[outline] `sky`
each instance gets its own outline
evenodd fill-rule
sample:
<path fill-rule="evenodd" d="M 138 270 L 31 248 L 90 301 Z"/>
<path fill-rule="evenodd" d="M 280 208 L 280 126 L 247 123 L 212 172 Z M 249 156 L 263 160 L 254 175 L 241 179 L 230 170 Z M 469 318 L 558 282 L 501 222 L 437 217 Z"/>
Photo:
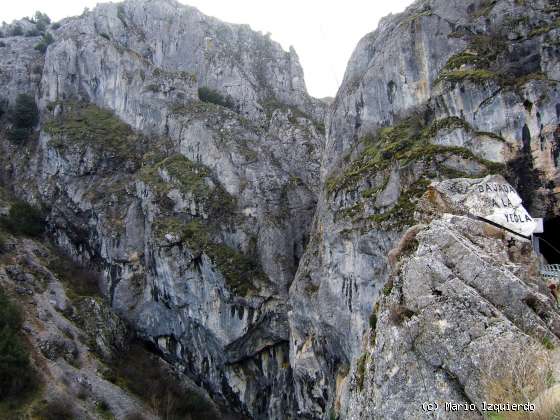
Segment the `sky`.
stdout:
<path fill-rule="evenodd" d="M 413 0 L 209 0 L 178 0 L 182 3 L 196 7 L 205 14 L 213 16 L 227 22 L 248 24 L 255 30 L 265 33 L 270 32 L 272 39 L 276 40 L 287 50 L 291 45 L 296 49 L 304 70 L 307 87 L 311 95 L 318 97 L 334 96 L 341 82 L 349 59 L 356 45 L 362 37 L 376 28 L 380 18 L 391 13 L 402 12 Z M 10 22 L 14 19 L 32 15 L 38 10 L 46 13 L 55 21 L 65 17 L 81 14 L 85 7 L 93 8 L 100 0 L 0 0 L 0 21 Z"/>

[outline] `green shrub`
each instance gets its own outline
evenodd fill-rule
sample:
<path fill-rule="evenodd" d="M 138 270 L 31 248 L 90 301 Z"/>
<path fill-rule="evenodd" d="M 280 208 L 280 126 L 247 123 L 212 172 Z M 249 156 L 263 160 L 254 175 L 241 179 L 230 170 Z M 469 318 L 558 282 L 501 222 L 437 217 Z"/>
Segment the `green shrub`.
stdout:
<path fill-rule="evenodd" d="M 23 34 L 23 30 L 19 24 L 16 24 L 12 29 L 10 35 L 13 36 L 22 36 Z"/>
<path fill-rule="evenodd" d="M 105 378 L 127 389 L 138 396 L 149 405 L 153 410 L 164 418 L 170 420 L 176 420 L 188 418 L 201 418 L 212 420 L 218 418 L 215 411 L 205 399 L 194 392 L 190 392 L 181 385 L 179 379 L 164 367 L 164 363 L 151 353 L 139 342 L 133 342 L 127 354 L 122 354 L 120 359 L 114 362 Z"/>
<path fill-rule="evenodd" d="M 44 232 L 45 226 L 45 221 L 40 211 L 36 208 L 22 201 L 18 201 L 12 205 L 7 216 L 3 216 L 0 220 L 5 228 L 15 235 L 21 235 L 33 237 L 38 237 Z"/>
<path fill-rule="evenodd" d="M 391 294 L 393 287 L 393 283 L 392 281 L 388 281 L 384 286 L 383 289 L 383 294 L 384 296 L 388 296 Z"/>
<path fill-rule="evenodd" d="M 12 127 L 8 132 L 8 137 L 11 142 L 18 144 L 24 142 L 29 136 L 34 126 L 38 123 L 39 117 L 39 112 L 36 104 L 34 98 L 26 94 L 21 94 L 17 96 L 15 105 L 10 114 L 10 120 Z"/>
<path fill-rule="evenodd" d="M 39 112 L 36 104 L 34 98 L 27 94 L 19 94 L 16 99 L 16 103 L 11 116 L 11 121 L 14 127 L 19 128 L 26 128 L 31 129 L 37 124 L 39 116 Z"/>
<path fill-rule="evenodd" d="M 359 390 L 360 391 L 362 391 L 364 383 L 365 375 L 365 371 L 367 360 L 367 356 L 366 354 L 362 354 L 358 360 L 357 362 L 356 373 L 356 383 Z"/>
<path fill-rule="evenodd" d="M 37 11 L 31 21 L 37 24 L 42 23 L 40 24 L 49 25 L 51 22 L 51 20 L 48 15 L 39 11 Z"/>
<path fill-rule="evenodd" d="M 553 343 L 550 339 L 550 338 L 545 336 L 545 337 L 542 338 L 542 343 L 544 347 L 548 350 L 553 350 L 555 347 Z"/>
<path fill-rule="evenodd" d="M 41 35 L 40 31 L 36 28 L 34 28 L 29 30 L 28 30 L 25 35 L 27 37 L 34 37 L 39 36 Z"/>
<path fill-rule="evenodd" d="M 52 24 L 51 28 L 54 30 L 56 30 L 60 28 L 61 26 L 61 24 L 57 22 L 57 23 Z"/>
<path fill-rule="evenodd" d="M 97 403 L 97 410 L 99 414 L 100 414 L 102 418 L 113 418 L 111 413 L 111 409 L 109 404 L 104 400 L 102 400 Z"/>
<path fill-rule="evenodd" d="M 207 87 L 200 87 L 198 90 L 198 96 L 201 101 L 211 103 L 225 107 L 235 110 L 235 103 L 231 97 L 225 97 L 221 94 L 215 90 L 211 89 Z"/>
<path fill-rule="evenodd" d="M 377 325 L 377 316 L 374 310 L 370 315 L 369 319 L 369 323 L 371 330 L 375 330 Z"/>
<path fill-rule="evenodd" d="M 52 36 L 49 32 L 46 32 L 43 36 L 42 40 L 36 45 L 35 44 L 35 49 L 39 51 L 44 54 L 47 50 L 48 46 L 54 42 L 54 38 Z"/>
<path fill-rule="evenodd" d="M 4 291 L 0 289 L 0 401 L 15 398 L 20 398 L 34 389 L 36 385 L 35 375 L 30 366 L 29 355 L 20 337 L 20 332 L 23 320 L 21 313 L 18 307 L 5 295 Z"/>
<path fill-rule="evenodd" d="M 20 144 L 24 142 L 28 138 L 30 134 L 30 130 L 29 129 L 19 128 L 13 128 L 9 130 L 7 134 L 8 138 L 12 143 L 16 144 Z"/>
<path fill-rule="evenodd" d="M 76 300 L 81 297 L 101 297 L 102 295 L 99 286 L 101 281 L 100 276 L 97 272 L 80 265 L 75 262 L 68 256 L 61 253 L 49 263 L 49 268 L 59 279 L 63 284 L 68 297 L 72 300 Z"/>
<path fill-rule="evenodd" d="M 0 290 L 0 330 L 5 331 L 3 330 L 8 329 L 17 332 L 21 328 L 23 320 L 21 312 L 17 306 L 13 304 L 5 293 L 1 288 Z"/>
<path fill-rule="evenodd" d="M 38 408 L 34 414 L 40 420 L 73 420 L 76 418 L 75 414 L 75 410 L 73 404 L 69 401 L 64 400 L 60 398 L 47 403 L 42 407 Z"/>

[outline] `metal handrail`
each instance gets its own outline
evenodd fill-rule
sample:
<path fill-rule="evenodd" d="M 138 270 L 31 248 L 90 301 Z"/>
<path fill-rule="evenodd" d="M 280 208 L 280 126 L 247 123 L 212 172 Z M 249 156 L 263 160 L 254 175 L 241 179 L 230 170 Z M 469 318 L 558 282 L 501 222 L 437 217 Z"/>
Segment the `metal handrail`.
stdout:
<path fill-rule="evenodd" d="M 553 278 L 560 278 L 560 264 L 550 264 L 546 265 L 543 265 L 541 269 L 541 273 L 544 277 Z"/>

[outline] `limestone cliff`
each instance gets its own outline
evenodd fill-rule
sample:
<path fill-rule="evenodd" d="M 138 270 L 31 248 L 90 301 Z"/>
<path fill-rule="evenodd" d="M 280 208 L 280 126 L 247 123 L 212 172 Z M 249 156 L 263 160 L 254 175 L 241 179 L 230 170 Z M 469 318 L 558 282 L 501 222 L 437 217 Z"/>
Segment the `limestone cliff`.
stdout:
<path fill-rule="evenodd" d="M 291 360 L 300 410 L 313 418 L 331 411 L 345 417 L 356 403 L 348 400 L 349 393 L 356 392 L 355 379 L 364 368 L 364 354 L 368 355 L 367 371 L 373 371 L 362 408 L 363 418 L 402 418 L 399 414 L 418 415 L 416 397 L 430 400 L 415 385 L 415 373 L 396 370 L 404 364 L 419 364 L 419 369 L 435 369 L 441 364 L 401 342 L 401 337 L 375 343 L 375 351 L 367 343 L 371 333 L 370 319 L 376 309 L 388 311 L 384 301 L 391 272 L 387 257 L 407 228 L 418 224 L 417 203 L 433 180 L 484 176 L 490 173 L 503 173 L 520 193 L 533 217 L 550 217 L 558 213 L 558 129 L 559 125 L 558 24 L 559 5 L 553 1 L 435 1 L 417 1 L 403 13 L 382 19 L 378 29 L 362 38 L 351 59 L 342 85 L 326 118 L 327 138 L 322 168 L 323 189 L 320 195 L 310 242 L 290 291 Z M 462 392 L 467 383 L 453 382 L 457 372 L 447 371 L 447 387 Z M 406 346 L 409 359 L 393 359 L 396 344 Z M 448 220 L 429 229 L 433 232 L 454 223 Z M 430 344 L 439 347 L 441 337 Z M 402 392 L 415 396 L 410 401 Z"/>
<path fill-rule="evenodd" d="M 30 93 L 37 97 L 41 114 L 40 130 L 24 143 L 3 141 L 3 177 L 17 195 L 49 209 L 49 228 L 57 244 L 77 260 L 94 265 L 105 273 L 104 292 L 115 310 L 145 339 L 152 342 L 162 354 L 231 409 L 255 417 L 276 417 L 295 412 L 288 353 L 287 292 L 306 243 L 319 188 L 319 166 L 324 142 L 322 122 L 325 105 L 307 95 L 296 53 L 283 51 L 277 43 L 245 26 L 225 24 L 172 1 L 132 1 L 123 3 L 102 5 L 82 16 L 63 20 L 58 28 L 49 30 L 54 38 L 43 57 L 31 47 L 42 38 L 10 36 L 2 40 L 9 54 L 2 54 L 2 67 L 8 81 L 2 101 L 13 106 L 17 94 Z M 26 76 L 33 65 L 38 67 L 36 78 Z"/>
<path fill-rule="evenodd" d="M 362 38 L 351 59 L 342 85 L 332 105 L 308 96 L 297 55 L 246 26 L 226 24 L 172 0 L 129 0 L 118 4 L 107 3 L 38 32 L 35 23 L 25 20 L 1 27 L 0 62 L 1 181 L 13 194 L 42 209 L 47 218 L 47 239 L 84 266 L 100 270 L 102 292 L 111 309 L 87 301 L 75 307 L 102 313 L 112 327 L 123 322 L 202 394 L 206 391 L 219 409 L 250 418 L 419 418 L 422 402 L 442 399 L 460 403 L 485 401 L 489 385 L 482 373 L 498 359 L 518 357 L 523 345 L 545 352 L 543 344 L 558 345 L 558 313 L 537 271 L 528 241 L 496 230 L 456 206 L 446 206 L 445 186 L 500 174 L 518 190 L 533 217 L 558 215 L 558 129 L 560 122 L 558 27 L 560 6 L 556 1 L 418 0 L 403 13 L 383 19 L 376 31 Z M 40 112 L 33 130 L 20 129 L 14 115 L 23 94 L 33 96 Z M 140 403 L 124 391 L 114 398 L 117 418 Z M 92 330 L 90 322 L 67 315 L 79 329 Z"/>

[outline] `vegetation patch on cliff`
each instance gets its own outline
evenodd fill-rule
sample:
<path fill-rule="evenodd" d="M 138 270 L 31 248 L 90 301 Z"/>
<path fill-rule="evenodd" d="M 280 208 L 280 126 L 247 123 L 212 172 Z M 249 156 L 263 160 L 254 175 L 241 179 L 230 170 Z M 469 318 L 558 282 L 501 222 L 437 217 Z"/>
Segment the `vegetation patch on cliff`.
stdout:
<path fill-rule="evenodd" d="M 53 147 L 62 148 L 77 146 L 81 147 L 88 146 L 124 160 L 138 160 L 142 154 L 142 142 L 139 135 L 135 134 L 131 128 L 108 110 L 100 108 L 90 103 L 75 103 L 70 102 L 64 104 L 64 110 L 61 115 L 46 122 L 44 128 L 47 133 L 53 137 L 49 142 Z"/>
<path fill-rule="evenodd" d="M 330 177 L 326 183 L 327 194 L 334 194 L 338 192 L 359 189 L 361 193 L 358 198 L 354 197 L 344 208 L 336 210 L 336 216 L 350 219 L 354 222 L 362 221 L 369 225 L 382 225 L 386 228 L 398 229 L 414 224 L 414 214 L 419 197 L 425 192 L 432 179 L 456 177 L 472 177 L 472 174 L 449 168 L 446 162 L 453 158 L 465 162 L 470 162 L 480 169 L 475 176 L 483 176 L 488 173 L 504 173 L 503 165 L 490 162 L 475 155 L 468 149 L 463 147 L 438 145 L 431 142 L 440 132 L 461 129 L 469 133 L 478 134 L 465 120 L 454 116 L 427 122 L 422 115 L 418 114 L 406 118 L 394 126 L 381 129 L 376 135 L 363 137 L 360 143 L 361 150 L 357 158 L 349 164 L 343 172 Z M 399 188 L 397 201 L 389 206 L 378 200 L 379 195 L 388 188 L 389 174 L 397 168 L 401 172 L 415 163 L 421 164 L 412 173 L 399 181 L 399 185 L 390 188 Z M 370 188 L 363 189 L 364 184 Z"/>
<path fill-rule="evenodd" d="M 530 38 L 538 36 L 543 35 L 553 30 L 558 29 L 560 28 L 560 19 L 557 19 L 552 22 L 548 24 L 544 24 L 544 25 L 533 28 L 528 34 L 529 39 Z"/>
<path fill-rule="evenodd" d="M 262 102 L 263 109 L 269 121 L 276 110 L 280 110 L 283 112 L 288 114 L 288 119 L 291 123 L 295 125 L 299 125 L 298 119 L 302 118 L 311 121 L 319 133 L 325 136 L 325 126 L 323 122 L 316 121 L 309 115 L 298 108 L 294 106 L 286 104 L 280 101 L 274 97 L 270 97 Z"/>
<path fill-rule="evenodd" d="M 0 415 L 5 412 L 10 412 L 12 408 L 16 408 L 38 388 L 38 379 L 31 365 L 29 353 L 27 349 L 21 334 L 23 323 L 23 317 L 20 309 L 6 294 L 3 289 L 0 289 Z"/>
<path fill-rule="evenodd" d="M 136 341 L 130 344 L 129 350 L 123 354 L 119 358 L 108 365 L 104 375 L 106 379 L 120 387 L 128 390 L 139 397 L 162 418 L 175 420 L 189 418 L 201 418 L 212 420 L 220 418 L 220 416 L 207 400 L 193 390 L 186 389 L 176 375 L 162 360 L 150 353 L 142 343 Z M 139 415 L 131 418 L 144 418 Z"/>
<path fill-rule="evenodd" d="M 39 120 L 39 112 L 35 100 L 32 96 L 25 94 L 21 94 L 16 97 L 16 102 L 13 108 L 8 110 L 8 116 L 11 127 L 7 133 L 10 141 L 15 144 L 20 144 L 26 140 L 31 134 L 34 128 L 37 124 Z"/>
<path fill-rule="evenodd" d="M 505 89 L 516 89 L 531 80 L 542 80 L 547 78 L 542 73 L 537 59 L 519 66 L 519 59 L 517 50 L 522 47 L 517 45 L 511 46 L 512 42 L 525 42 L 531 38 L 544 34 L 560 27 L 560 19 L 556 19 L 529 30 L 526 17 L 504 19 L 503 25 L 496 30 L 483 35 L 479 34 L 466 33 L 463 35 L 468 43 L 467 48 L 461 52 L 450 57 L 435 81 L 435 84 L 446 82 L 452 84 L 461 83 L 466 81 L 476 84 L 483 84 L 490 81 Z M 519 39 L 515 41 L 510 40 L 512 28 L 516 28 L 521 25 L 522 29 L 518 33 Z M 493 7 L 494 1 L 488 7 Z M 521 34 L 528 31 L 526 36 Z"/>
<path fill-rule="evenodd" d="M 10 207 L 10 209 L 7 215 L 0 217 L 0 222 L 3 227 L 14 235 L 20 235 L 32 237 L 38 237 L 44 232 L 46 224 L 45 220 L 40 210 L 23 201 L 15 201 Z"/>
<path fill-rule="evenodd" d="M 487 161 L 476 156 L 466 148 L 458 147 L 434 145 L 430 141 L 440 130 L 447 129 L 463 128 L 470 129 L 469 124 L 457 117 L 450 117 L 427 124 L 421 117 L 414 115 L 403 120 L 394 126 L 381 129 L 375 136 L 367 136 L 361 139 L 362 151 L 358 158 L 350 164 L 342 174 L 330 177 L 326 183 L 327 192 L 331 193 L 350 188 L 355 185 L 366 176 L 371 176 L 392 166 L 397 162 L 403 166 L 415 161 L 430 161 L 439 155 L 455 155 L 481 163 L 490 171 L 502 170 L 501 165 Z"/>
<path fill-rule="evenodd" d="M 237 109 L 234 101 L 229 95 L 225 96 L 215 90 L 211 89 L 207 87 L 200 87 L 198 90 L 198 96 L 201 101 L 211 103 L 228 108 L 234 111 L 238 110 Z"/>
<path fill-rule="evenodd" d="M 464 70 L 460 70 L 448 71 L 441 74 L 439 76 L 435 83 L 438 83 L 442 81 L 455 83 L 458 82 L 469 81 L 476 84 L 480 84 L 489 81 L 494 80 L 498 80 L 499 76 L 495 73 L 488 70 L 480 69 L 468 69 Z"/>
<path fill-rule="evenodd" d="M 211 177 L 210 171 L 206 166 L 191 161 L 183 155 L 176 154 L 162 160 L 157 163 L 143 166 L 140 172 L 140 179 L 150 186 L 159 195 L 167 195 L 173 188 L 178 189 L 181 193 L 194 199 L 197 205 L 201 205 L 206 212 L 213 217 L 220 217 L 229 215 L 234 213 L 235 205 L 235 199 L 230 195 L 215 181 Z"/>
<path fill-rule="evenodd" d="M 404 226 L 409 226 L 414 224 L 414 212 L 416 208 L 416 201 L 423 195 L 430 183 L 428 179 L 423 178 L 418 181 L 401 193 L 397 203 L 388 210 L 382 213 L 369 216 L 369 220 L 377 224 L 387 222 L 393 227 L 400 228 Z"/>
<path fill-rule="evenodd" d="M 161 239 L 167 234 L 175 235 L 179 241 L 186 244 L 197 257 L 205 253 L 224 277 L 227 287 L 236 294 L 244 296 L 260 291 L 259 285 L 268 282 L 268 278 L 260 266 L 255 257 L 245 255 L 239 251 L 223 243 L 215 237 L 209 224 L 199 219 L 188 221 L 175 217 L 158 219 L 155 224 L 156 235 Z"/>

